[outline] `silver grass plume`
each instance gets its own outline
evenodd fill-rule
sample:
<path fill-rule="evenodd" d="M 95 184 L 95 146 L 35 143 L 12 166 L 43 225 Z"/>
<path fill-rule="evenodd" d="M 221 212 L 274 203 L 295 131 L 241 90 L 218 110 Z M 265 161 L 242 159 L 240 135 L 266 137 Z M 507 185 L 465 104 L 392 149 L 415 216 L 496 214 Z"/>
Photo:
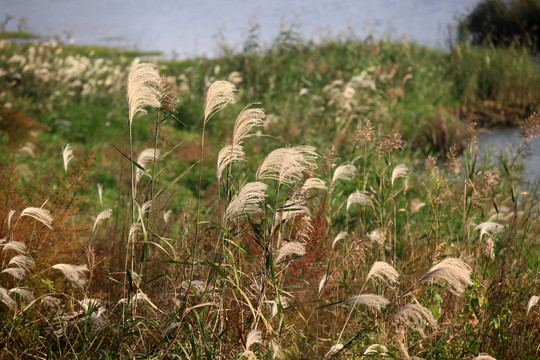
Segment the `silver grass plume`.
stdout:
<path fill-rule="evenodd" d="M 3 250 L 4 252 L 10 250 L 12 250 L 20 254 L 26 254 L 27 248 L 26 244 L 22 242 L 18 241 L 9 241 L 3 245 Z"/>
<path fill-rule="evenodd" d="M 262 342 L 261 331 L 259 330 L 253 330 L 247 335 L 246 340 L 245 350 L 242 354 L 241 357 L 246 357 L 249 359 L 256 359 L 256 357 L 252 350 L 251 351 L 251 346 L 252 346 L 257 343 L 261 344 Z"/>
<path fill-rule="evenodd" d="M 85 265 L 58 264 L 57 264 L 52 266 L 53 269 L 56 269 L 61 271 L 66 279 L 71 282 L 72 286 L 78 288 L 83 288 L 87 281 L 85 273 L 89 271 L 88 267 Z"/>
<path fill-rule="evenodd" d="M 31 217 L 39 221 L 52 230 L 52 226 L 53 218 L 49 210 L 44 209 L 35 207 L 27 207 L 21 212 L 20 217 L 27 216 Z"/>
<path fill-rule="evenodd" d="M 9 294 L 16 294 L 21 298 L 27 302 L 30 302 L 34 300 L 34 297 L 32 293 L 28 288 L 22 287 L 15 287 L 17 288 L 13 288 L 8 291 Z"/>
<path fill-rule="evenodd" d="M 304 256 L 306 253 L 305 245 L 301 243 L 297 242 L 289 242 L 285 244 L 278 250 L 278 252 L 275 261 L 277 263 L 282 259 L 290 255 L 293 255 Z"/>
<path fill-rule="evenodd" d="M 478 225 L 473 229 L 476 230 L 480 230 L 480 241 L 485 233 L 489 235 L 491 233 L 495 234 L 505 229 L 505 226 L 494 222 L 483 222 Z"/>
<path fill-rule="evenodd" d="M 347 201 L 347 211 L 348 211 L 351 204 L 358 204 L 364 206 L 371 205 L 370 193 L 364 190 L 360 191 L 361 190 L 356 190 L 356 191 L 350 194 Z"/>
<path fill-rule="evenodd" d="M 41 300 L 42 304 L 43 304 L 47 307 L 55 308 L 59 308 L 61 303 L 62 302 L 58 299 L 48 295 L 45 295 Z"/>
<path fill-rule="evenodd" d="M 16 267 L 22 268 L 28 271 L 35 268 L 35 263 L 33 259 L 26 255 L 16 255 L 9 261 L 8 266 L 13 265 L 18 266 Z"/>
<path fill-rule="evenodd" d="M 420 335 L 425 336 L 424 328 L 428 325 L 434 328 L 438 327 L 437 326 L 437 322 L 435 318 L 430 310 L 418 304 L 414 303 L 410 303 L 396 312 L 392 317 L 396 320 L 402 322 L 406 326 L 411 329 L 417 331 Z"/>
<path fill-rule="evenodd" d="M 100 201 L 100 205 L 103 205 L 103 197 L 102 199 L 103 193 L 103 184 L 98 183 L 97 186 L 98 192 L 98 196 Z"/>
<path fill-rule="evenodd" d="M 210 85 L 208 90 L 205 104 L 204 119 L 204 124 L 216 113 L 223 109 L 227 104 L 236 102 L 234 95 L 236 88 L 232 83 L 225 81 L 216 81 Z"/>
<path fill-rule="evenodd" d="M 373 277 L 378 278 L 389 285 L 392 286 L 398 283 L 399 274 L 396 269 L 389 264 L 385 262 L 381 261 L 376 261 L 372 266 L 366 278 L 366 281 Z"/>
<path fill-rule="evenodd" d="M 163 215 L 164 222 L 167 223 L 169 222 L 171 214 L 172 214 L 172 210 L 170 209 L 166 211 L 165 211 Z"/>
<path fill-rule="evenodd" d="M 13 215 L 15 214 L 16 210 L 12 210 L 14 209 L 10 210 L 9 214 L 8 215 L 7 222 L 8 220 L 8 229 L 10 229 L 11 220 Z"/>
<path fill-rule="evenodd" d="M 104 220 L 110 218 L 112 214 L 112 209 L 107 209 L 98 214 L 94 223 L 93 230 L 92 232 L 94 232 L 98 224 L 101 220 Z"/>
<path fill-rule="evenodd" d="M 332 356 L 340 351 L 344 348 L 344 345 L 340 343 L 339 344 L 333 345 L 326 354 L 325 357 L 326 358 L 328 358 Z"/>
<path fill-rule="evenodd" d="M 251 104 L 244 108 L 238 116 L 235 123 L 233 131 L 232 142 L 233 146 L 241 145 L 245 138 L 249 137 L 248 132 L 254 127 L 259 127 L 264 125 L 266 116 L 263 108 L 250 108 Z"/>
<path fill-rule="evenodd" d="M 8 292 L 5 288 L 1 287 L 0 288 L 0 302 L 4 303 L 10 310 L 14 311 L 16 308 L 16 304 L 14 300 L 10 297 Z"/>
<path fill-rule="evenodd" d="M 386 346 L 381 344 L 372 344 L 364 351 L 363 356 L 372 356 L 376 355 L 385 356 L 390 356 L 387 354 L 388 350 Z"/>
<path fill-rule="evenodd" d="M 24 277 L 26 273 L 26 270 L 22 268 L 16 267 L 12 268 L 7 268 L 1 271 L 0 273 L 5 273 L 11 275 L 15 278 L 19 280 L 22 280 Z"/>
<path fill-rule="evenodd" d="M 279 184 L 284 183 L 291 184 L 297 181 L 301 180 L 304 172 L 316 167 L 314 161 L 320 156 L 315 152 L 315 148 L 311 146 L 298 146 L 290 148 L 280 148 L 273 151 L 267 156 L 256 172 L 256 179 L 272 179 L 278 181 Z"/>
<path fill-rule="evenodd" d="M 450 286 L 450 291 L 454 294 L 460 296 L 464 293 L 468 285 L 472 285 L 471 276 L 471 267 L 461 260 L 456 258 L 448 258 L 435 265 L 421 278 L 419 282 L 424 282 L 430 280 L 445 280 Z"/>
<path fill-rule="evenodd" d="M 149 201 L 144 202 L 141 207 L 141 213 L 140 215 L 142 219 L 142 215 L 143 215 L 149 212 L 151 208 L 152 202 L 152 200 L 147 200 Z"/>
<path fill-rule="evenodd" d="M 139 155 L 137 159 L 137 163 L 143 168 L 147 171 L 148 171 L 147 166 L 155 160 L 158 161 L 160 157 L 161 154 L 159 149 L 148 148 L 148 149 L 143 150 Z M 136 175 L 135 184 L 137 184 L 144 173 L 138 167 L 136 170 Z"/>
<path fill-rule="evenodd" d="M 281 209 L 278 209 L 280 216 L 276 217 L 276 222 L 278 223 L 284 220 L 287 220 L 293 218 L 298 215 L 303 214 L 309 214 L 309 208 L 305 204 L 305 199 L 300 195 L 296 194 L 298 198 L 287 199 L 284 205 Z"/>
<path fill-rule="evenodd" d="M 161 107 L 161 95 L 160 91 L 161 83 L 161 78 L 155 65 L 146 63 L 139 63 L 131 66 L 128 76 L 127 85 L 127 97 L 129 112 L 129 122 L 132 123 L 135 113 L 140 112 L 146 115 L 147 111 L 143 108 L 149 106 L 157 108 Z"/>
<path fill-rule="evenodd" d="M 471 360 L 497 360 L 497 359 L 485 353 L 481 353 L 476 357 Z"/>
<path fill-rule="evenodd" d="M 141 224 L 137 221 L 137 222 L 131 224 L 128 235 L 128 243 L 130 244 L 134 242 L 136 237 L 139 232 L 141 228 Z"/>
<path fill-rule="evenodd" d="M 73 152 L 70 144 L 68 143 L 63 149 L 63 159 L 65 171 L 67 174 L 67 170 L 68 164 L 73 158 Z"/>
<path fill-rule="evenodd" d="M 372 242 L 376 242 L 380 245 L 383 245 L 385 241 L 385 235 L 381 229 L 375 229 L 377 230 L 373 230 L 371 233 L 367 234 L 367 236 Z"/>
<path fill-rule="evenodd" d="M 340 241 L 348 237 L 349 235 L 347 231 L 341 231 L 335 238 L 332 244 L 332 249 L 334 249 L 335 245 Z"/>
<path fill-rule="evenodd" d="M 320 294 L 324 288 L 328 280 L 328 274 L 325 274 L 322 278 L 319 283 L 318 292 Z"/>
<path fill-rule="evenodd" d="M 352 305 L 362 304 L 372 308 L 378 311 L 380 311 L 389 304 L 389 300 L 382 296 L 374 294 L 360 294 L 343 301 L 341 304 Z"/>
<path fill-rule="evenodd" d="M 229 144 L 222 148 L 218 154 L 217 161 L 217 175 L 218 183 L 221 179 L 222 175 L 225 170 L 231 163 L 236 162 L 245 161 L 245 154 L 243 150 L 243 146 L 239 145 Z"/>
<path fill-rule="evenodd" d="M 272 352 L 272 359 L 282 359 L 283 357 L 282 351 L 280 346 L 279 345 L 275 340 L 271 340 L 270 343 L 270 348 Z"/>
<path fill-rule="evenodd" d="M 394 181 L 398 178 L 406 177 L 408 175 L 409 169 L 403 164 L 399 164 L 401 165 L 397 165 L 393 170 L 391 178 L 391 182 L 392 186 L 394 185 Z"/>
<path fill-rule="evenodd" d="M 351 164 L 342 164 L 335 169 L 332 179 L 330 188 L 331 192 L 335 187 L 337 185 L 337 181 L 349 181 L 353 179 L 356 174 L 357 170 L 355 166 Z"/>
<path fill-rule="evenodd" d="M 301 192 L 305 194 L 307 194 L 309 190 L 314 189 L 326 190 L 328 189 L 326 184 L 323 180 L 316 178 L 310 178 L 306 180 L 302 186 Z"/>
<path fill-rule="evenodd" d="M 239 193 L 234 196 L 227 207 L 225 214 L 224 221 L 225 222 L 234 218 L 246 215 L 250 215 L 261 211 L 260 203 L 266 198 L 265 192 L 269 186 L 261 182 L 250 182 L 243 186 Z"/>
<path fill-rule="evenodd" d="M 530 309 L 537 304 L 540 299 L 540 297 L 538 296 L 532 296 L 529 300 L 527 308 L 527 316 L 528 316 Z"/>

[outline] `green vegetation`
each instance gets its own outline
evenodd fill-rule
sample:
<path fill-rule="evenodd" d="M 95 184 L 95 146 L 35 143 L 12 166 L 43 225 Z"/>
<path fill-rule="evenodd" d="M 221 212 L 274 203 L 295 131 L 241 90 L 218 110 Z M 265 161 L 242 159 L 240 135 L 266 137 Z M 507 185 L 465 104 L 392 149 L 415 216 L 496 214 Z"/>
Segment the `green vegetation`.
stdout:
<path fill-rule="evenodd" d="M 50 43 L 24 44 L 0 40 L 0 204 L 0 328 L 0 358 L 52 358 L 229 359 L 243 357 L 265 359 L 367 358 L 484 359 L 538 358 L 540 308 L 538 304 L 540 258 L 538 239 L 540 228 L 538 188 L 520 183 L 521 156 L 531 138 L 539 134 L 540 70 L 527 49 L 457 44 L 449 53 L 412 44 L 347 38 L 316 45 L 301 41 L 294 31 L 284 31 L 267 50 L 258 49 L 256 36 L 250 35 L 242 54 L 225 50 L 220 58 L 165 61 L 141 65 L 137 54 L 123 51 L 64 46 Z M 523 141 L 515 158 L 501 154 L 498 164 L 478 161 L 474 141 L 477 126 L 522 125 Z"/>

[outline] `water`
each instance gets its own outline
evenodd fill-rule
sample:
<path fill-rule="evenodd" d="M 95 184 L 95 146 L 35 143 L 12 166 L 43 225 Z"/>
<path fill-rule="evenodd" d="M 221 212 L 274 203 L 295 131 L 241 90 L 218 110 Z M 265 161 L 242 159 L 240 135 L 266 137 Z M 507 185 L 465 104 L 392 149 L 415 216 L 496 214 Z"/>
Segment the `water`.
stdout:
<path fill-rule="evenodd" d="M 63 41 L 85 44 L 104 45 L 162 51 L 167 58 L 184 58 L 204 55 L 209 56 L 217 55 L 216 41 L 223 37 L 227 43 L 237 49 L 241 49 L 251 19 L 255 18 L 260 25 L 260 39 L 267 43 L 277 36 L 281 20 L 298 25 L 304 38 L 315 40 L 330 34 L 335 35 L 349 27 L 359 36 L 373 35 L 378 38 L 388 36 L 397 39 L 405 36 L 410 40 L 426 45 L 444 47 L 448 40 L 448 25 L 455 24 L 457 19 L 470 11 L 479 0 L 297 0 L 240 0 L 232 1 L 210 0 L 0 0 L 0 22 L 8 13 L 14 17 L 7 26 L 7 30 L 16 30 L 21 17 L 25 17 L 27 22 L 25 29 L 33 33 L 47 37 L 59 36 Z"/>
<path fill-rule="evenodd" d="M 500 163 L 501 150 L 507 163 L 511 162 L 514 158 L 521 144 L 522 150 L 519 163 L 523 165 L 523 182 L 527 185 L 534 185 L 540 178 L 540 137 L 537 137 L 529 142 L 523 141 L 518 128 L 504 128 L 502 129 L 496 129 L 483 132 L 478 136 L 478 149 L 479 159 L 495 163 Z"/>

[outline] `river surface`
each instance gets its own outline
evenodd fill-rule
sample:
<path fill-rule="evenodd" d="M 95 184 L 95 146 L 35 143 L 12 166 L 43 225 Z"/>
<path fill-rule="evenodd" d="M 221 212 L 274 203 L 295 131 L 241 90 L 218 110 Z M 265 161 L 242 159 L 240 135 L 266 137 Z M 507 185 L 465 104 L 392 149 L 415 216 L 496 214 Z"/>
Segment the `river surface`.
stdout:
<path fill-rule="evenodd" d="M 477 4 L 480 0 L 228 0 L 14 0 L 0 0 L 0 22 L 8 14 L 14 17 L 5 28 L 11 31 L 18 29 L 22 17 L 26 22 L 22 29 L 47 37 L 59 36 L 62 41 L 83 44 L 118 46 L 143 50 L 159 50 L 168 58 L 181 58 L 218 55 L 218 43 L 223 40 L 237 50 L 241 50 L 250 22 L 256 21 L 260 26 L 259 37 L 266 45 L 278 35 L 281 22 L 297 25 L 304 38 L 317 41 L 326 36 L 335 35 L 350 28 L 357 35 L 363 37 L 370 35 L 380 38 L 389 36 L 394 39 L 401 39 L 404 35 L 408 39 L 425 45 L 446 47 L 449 37 L 448 27 L 453 25 Z"/>
<path fill-rule="evenodd" d="M 501 151 L 506 162 L 511 163 L 515 157 L 519 148 L 520 154 L 517 163 L 523 166 L 522 180 L 521 183 L 527 187 L 535 184 L 536 181 L 540 180 L 540 136 L 528 141 L 522 139 L 519 129 L 515 128 L 500 128 L 502 129 L 487 130 L 479 134 L 477 141 L 478 149 L 478 159 L 482 162 L 487 162 L 496 164 L 500 164 Z"/>

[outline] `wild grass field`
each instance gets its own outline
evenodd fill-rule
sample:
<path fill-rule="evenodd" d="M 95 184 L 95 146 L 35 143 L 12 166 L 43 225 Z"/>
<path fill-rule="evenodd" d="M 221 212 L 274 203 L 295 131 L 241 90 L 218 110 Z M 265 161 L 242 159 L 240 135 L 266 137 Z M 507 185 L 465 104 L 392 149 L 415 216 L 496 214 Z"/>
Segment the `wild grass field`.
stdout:
<path fill-rule="evenodd" d="M 0 359 L 238 359 L 537 359 L 540 355 L 540 232 L 538 184 L 522 180 L 523 155 L 531 139 L 540 134 L 540 68 L 527 47 L 457 44 L 448 52 L 412 44 L 345 37 L 316 44 L 307 43 L 292 29 L 282 32 L 269 48 L 261 49 L 255 36 L 249 37 L 240 54 L 224 48 L 221 58 L 152 62 L 120 50 L 0 40 L 0 249 Z M 479 128 L 495 126 L 521 126 L 522 140 L 517 155 L 491 162 L 479 155 L 475 141 Z"/>

